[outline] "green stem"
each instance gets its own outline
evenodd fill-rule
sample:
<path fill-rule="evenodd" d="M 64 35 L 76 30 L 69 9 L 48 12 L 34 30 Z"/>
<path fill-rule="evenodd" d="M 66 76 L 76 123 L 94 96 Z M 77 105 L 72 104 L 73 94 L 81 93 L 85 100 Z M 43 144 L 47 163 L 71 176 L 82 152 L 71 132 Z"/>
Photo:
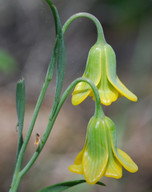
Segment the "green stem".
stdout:
<path fill-rule="evenodd" d="M 97 87 L 95 85 L 91 80 L 87 78 L 81 77 L 82 78 L 77 78 L 76 80 L 72 82 L 63 94 L 61 98 L 57 109 L 55 114 L 55 116 L 57 112 L 57 115 L 60 110 L 67 97 L 75 86 L 80 82 L 84 82 L 88 84 L 89 84 L 92 89 L 94 93 L 95 99 L 95 114 L 93 114 L 97 117 L 101 117 L 104 116 L 104 112 L 103 112 L 101 103 L 100 98 Z"/>
<path fill-rule="evenodd" d="M 92 81 L 86 78 L 85 78 L 81 77 L 83 78 L 79 78 L 72 82 L 63 94 L 61 98 L 57 108 L 55 112 L 53 117 L 51 118 L 50 116 L 46 131 L 43 136 L 39 145 L 36 151 L 33 155 L 29 162 L 27 164 L 22 170 L 21 172 L 21 176 L 24 176 L 34 163 L 38 157 L 44 146 L 49 136 L 52 129 L 57 116 L 61 108 L 67 97 L 74 87 L 75 87 L 77 83 L 81 82 L 85 82 L 89 84 L 93 91 L 95 96 L 95 114 L 93 114 L 97 117 L 103 117 L 104 115 L 100 101 L 100 97 L 98 91 L 96 87 Z"/>
<path fill-rule="evenodd" d="M 30 126 L 29 127 L 28 131 L 23 144 L 18 155 L 18 160 L 17 158 L 15 169 L 13 178 L 11 186 L 10 192 L 16 192 L 18 187 L 18 185 L 21 179 L 21 175 L 19 174 L 20 172 L 22 162 L 25 151 L 31 135 L 33 130 L 36 119 L 42 102 L 48 86 L 50 81 L 51 80 L 47 79 L 46 80 L 44 84 L 39 97 L 33 114 Z"/>
<path fill-rule="evenodd" d="M 88 18 L 92 20 L 96 26 L 98 35 L 97 38 L 97 43 L 105 43 L 106 41 L 104 35 L 103 29 L 100 22 L 99 21 L 96 17 L 91 14 L 83 12 L 79 13 L 78 13 L 71 16 L 65 23 L 63 27 L 63 33 L 65 33 L 67 29 L 73 20 L 77 19 L 78 18 L 84 17 Z"/>
<path fill-rule="evenodd" d="M 14 172 L 12 183 L 11 187 L 9 191 L 10 192 L 17 192 L 17 190 L 19 186 L 21 180 L 21 176 L 20 176 L 19 172 Z"/>
<path fill-rule="evenodd" d="M 41 105 L 45 95 L 46 91 L 51 80 L 53 76 L 55 67 L 56 59 L 56 55 L 55 51 L 56 47 L 56 42 L 54 48 L 51 59 L 51 61 L 49 65 L 46 77 L 39 97 L 36 104 L 35 109 L 33 113 L 31 122 L 24 141 L 19 153 L 17 159 L 15 167 L 15 169 L 11 186 L 10 192 L 16 192 L 17 190 L 18 189 L 14 187 L 18 187 L 19 186 L 15 183 L 18 183 L 21 179 L 19 172 L 20 173 L 21 166 L 24 154 L 30 138 L 36 121 Z"/>
<path fill-rule="evenodd" d="M 56 59 L 56 54 L 60 55 L 57 58 L 57 65 L 59 62 L 61 66 L 62 60 L 61 56 L 62 56 L 60 49 L 64 49 L 64 45 L 62 34 L 62 30 L 61 26 L 60 21 L 56 7 L 54 6 L 50 0 L 46 0 L 50 7 L 52 11 L 54 17 L 56 29 L 57 36 L 56 38 L 56 42 L 53 51 L 51 59 L 45 80 L 39 97 L 36 105 L 28 131 L 23 144 L 17 158 L 15 169 L 11 186 L 10 192 L 16 192 L 18 188 L 20 181 L 23 175 L 21 174 L 20 173 L 22 163 L 24 154 L 26 149 L 33 130 L 39 111 L 41 105 L 45 95 L 46 91 L 51 80 L 53 76 L 55 67 Z M 58 76 L 57 82 L 57 88 L 54 101 L 53 109 L 52 116 L 58 103 L 58 101 L 61 91 L 62 87 L 63 77 L 61 77 L 62 79 L 62 81 L 58 80 L 59 78 Z M 56 67 L 59 68 L 59 66 Z M 62 72 L 63 74 L 65 73 L 63 72 Z M 60 74 L 57 75 L 59 76 Z"/>

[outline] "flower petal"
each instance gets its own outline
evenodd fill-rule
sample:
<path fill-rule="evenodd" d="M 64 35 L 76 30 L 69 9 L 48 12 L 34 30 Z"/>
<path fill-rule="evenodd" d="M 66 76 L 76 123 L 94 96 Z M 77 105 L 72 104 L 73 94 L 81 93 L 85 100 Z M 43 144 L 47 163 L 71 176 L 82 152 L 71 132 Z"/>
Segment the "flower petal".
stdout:
<path fill-rule="evenodd" d="M 86 144 L 86 141 L 84 147 L 81 151 L 80 151 L 76 158 L 74 162 L 74 165 L 69 166 L 69 170 L 72 172 L 80 174 L 83 174 L 82 161 L 82 159 L 84 152 Z"/>
<path fill-rule="evenodd" d="M 98 89 L 99 94 L 100 98 L 102 104 L 107 106 L 111 104 L 112 102 L 116 101 L 118 97 L 122 97 L 121 96 L 118 92 L 108 81 L 107 79 L 107 86 L 102 86 L 102 83 L 100 82 L 97 87 Z M 91 97 L 92 97 L 93 100 L 95 100 L 94 94 L 92 90 L 89 95 Z"/>
<path fill-rule="evenodd" d="M 87 140 L 87 136 L 86 139 L 85 144 L 83 148 L 79 153 L 76 158 L 74 162 L 76 164 L 81 164 L 82 163 L 82 159 L 84 154 L 85 149 Z"/>
<path fill-rule="evenodd" d="M 110 120 L 106 118 L 106 130 L 108 145 L 108 153 L 109 155 L 108 162 L 105 173 L 104 172 L 104 176 L 111 177 L 118 179 L 122 177 L 122 166 L 115 156 L 112 149 L 111 142 L 111 136 L 109 134 L 109 126 L 108 128 L 109 124 L 108 125 L 107 120 Z"/>
<path fill-rule="evenodd" d="M 83 75 L 83 77 L 85 77 L 93 81 L 96 86 L 99 82 L 101 77 L 101 47 L 97 44 L 96 44 L 90 49 L 87 61 L 87 63 L 85 71 Z M 89 85 L 88 84 L 84 82 L 81 82 L 77 84 L 73 92 L 72 97 L 72 103 L 73 105 L 77 105 L 81 103 L 90 93 L 91 89 Z"/>
<path fill-rule="evenodd" d="M 134 172 L 138 171 L 138 167 L 128 155 L 129 154 L 127 154 L 123 151 L 121 149 L 117 149 L 118 154 L 118 158 L 120 159 L 118 159 L 120 162 L 124 167 L 124 168 L 130 172 L 134 173 Z"/>
<path fill-rule="evenodd" d="M 105 171 L 108 160 L 108 150 L 107 141 L 105 136 L 106 134 L 104 125 L 104 121 L 99 120 L 94 117 L 90 120 L 87 131 L 87 136 L 86 146 L 83 158 L 82 163 L 83 168 L 84 176 L 88 184 L 94 184 L 100 180 L 100 179 L 103 175 Z"/>
<path fill-rule="evenodd" d="M 102 79 L 98 86 L 98 89 L 100 97 L 101 103 L 105 105 L 109 105 L 113 102 L 116 101 L 119 95 L 118 91 L 108 82 L 108 79 L 106 79 L 103 81 Z"/>
<path fill-rule="evenodd" d="M 73 105 L 77 105 L 79 104 L 86 99 L 89 94 L 90 94 L 91 90 L 91 89 L 88 84 L 84 82 L 81 82 L 77 84 L 75 88 L 73 93 L 72 94 L 72 103 Z"/>
<path fill-rule="evenodd" d="M 109 156 L 108 162 L 105 173 L 104 172 L 104 176 L 109 177 L 115 178 L 118 179 L 122 177 L 122 166 L 119 162 L 115 157 L 114 154 L 110 153 Z"/>
<path fill-rule="evenodd" d="M 106 122 L 108 126 L 109 133 L 112 147 L 113 152 L 118 161 L 122 164 L 124 168 L 130 172 L 133 172 L 131 173 L 138 171 L 138 167 L 128 155 L 123 151 L 119 149 L 117 149 L 116 139 L 116 135 L 115 126 L 111 119 L 110 120 L 107 116 L 106 118 L 107 120 Z"/>
<path fill-rule="evenodd" d="M 83 174 L 83 171 L 82 164 L 76 165 L 75 163 L 74 165 L 70 165 L 69 168 L 70 171 L 78 174 Z"/>
<path fill-rule="evenodd" d="M 110 45 L 106 44 L 104 47 L 106 58 L 106 71 L 108 79 L 115 89 L 120 92 L 120 94 L 124 96 L 130 100 L 134 101 L 138 101 L 137 100 L 136 94 L 135 96 L 131 91 L 129 91 L 126 87 L 119 79 L 116 75 L 116 57 L 114 51 Z"/>
<path fill-rule="evenodd" d="M 82 163 L 82 159 L 84 151 L 84 147 L 83 149 L 77 156 L 74 162 L 76 164 L 81 164 Z"/>

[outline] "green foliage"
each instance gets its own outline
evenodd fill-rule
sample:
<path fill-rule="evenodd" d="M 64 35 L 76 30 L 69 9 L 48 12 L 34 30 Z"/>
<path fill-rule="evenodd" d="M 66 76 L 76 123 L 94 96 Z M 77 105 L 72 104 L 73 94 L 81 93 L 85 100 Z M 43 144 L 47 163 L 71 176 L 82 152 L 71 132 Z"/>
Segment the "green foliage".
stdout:
<path fill-rule="evenodd" d="M 17 83 L 16 92 L 16 107 L 17 111 L 18 123 L 18 129 L 19 127 L 18 134 L 18 149 L 17 156 L 23 143 L 22 131 L 23 127 L 24 120 L 25 108 L 25 82 L 23 78 L 22 80 L 21 80 Z"/>
<path fill-rule="evenodd" d="M 61 192 L 74 186 L 79 184 L 87 182 L 84 180 L 76 180 L 74 181 L 69 181 L 61 183 L 55 184 L 56 185 L 49 186 L 39 191 L 40 192 Z M 99 185 L 105 186 L 105 184 L 101 182 L 97 182 L 98 186 Z"/>

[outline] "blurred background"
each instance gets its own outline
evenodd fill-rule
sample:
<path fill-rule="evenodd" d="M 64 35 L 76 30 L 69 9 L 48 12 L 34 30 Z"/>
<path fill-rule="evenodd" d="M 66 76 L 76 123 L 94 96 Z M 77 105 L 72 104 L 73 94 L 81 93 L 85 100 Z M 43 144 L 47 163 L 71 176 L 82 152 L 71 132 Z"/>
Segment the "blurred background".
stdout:
<path fill-rule="evenodd" d="M 66 191 L 71 192 L 112 192 L 152 192 L 152 96 L 152 0 L 66 0 L 53 0 L 58 10 L 63 24 L 72 14 L 84 11 L 93 14 L 99 19 L 102 24 L 107 42 L 114 48 L 117 58 L 117 74 L 123 83 L 138 96 L 138 103 L 129 102 L 125 97 L 121 98 L 110 106 L 104 108 L 105 113 L 114 121 L 117 127 L 118 142 L 118 146 L 130 155 L 139 167 L 139 171 L 133 175 L 124 170 L 123 178 L 118 180 L 104 177 L 100 180 L 108 186 L 104 187 L 95 185 L 93 186 L 83 184 Z M 7 192 L 11 183 L 15 160 L 17 141 L 17 133 L 16 128 L 17 120 L 15 104 L 16 82 L 24 77 L 26 85 L 26 109 L 24 129 L 24 137 L 28 128 L 37 98 L 41 89 L 50 59 L 55 39 L 54 24 L 51 12 L 44 0 L 6 0 L 8 1 L 0 0 L 0 192 Z M 69 96 L 62 109 L 57 119 L 54 127 L 46 145 L 42 153 L 32 168 L 22 181 L 19 190 L 21 192 L 34 192 L 46 186 L 60 182 L 75 179 L 80 179 L 84 177 L 68 171 L 68 166 L 73 163 L 76 156 L 82 148 L 84 144 L 87 124 L 94 111 L 94 103 L 91 98 L 86 99 L 81 105 L 74 107 L 71 103 L 71 96 Z M 65 35 L 66 53 L 67 57 L 65 77 L 63 90 L 76 78 L 81 76 L 85 68 L 88 52 L 91 47 L 95 42 L 97 37 L 96 29 L 93 23 L 85 18 L 76 20 L 72 23 Z M 24 164 L 27 162 L 37 147 L 34 145 L 36 133 L 43 135 L 47 123 L 53 100 L 55 88 L 55 75 L 48 90 L 37 120 L 24 160 Z"/>

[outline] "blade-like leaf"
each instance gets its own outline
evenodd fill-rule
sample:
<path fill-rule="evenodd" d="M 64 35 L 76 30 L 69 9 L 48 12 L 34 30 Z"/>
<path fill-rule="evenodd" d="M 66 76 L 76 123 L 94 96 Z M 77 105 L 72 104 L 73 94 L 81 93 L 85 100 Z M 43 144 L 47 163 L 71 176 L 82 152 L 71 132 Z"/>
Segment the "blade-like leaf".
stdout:
<path fill-rule="evenodd" d="M 25 108 L 25 82 L 23 78 L 22 80 L 21 80 L 17 83 L 16 92 L 16 107 L 17 111 L 18 123 L 18 149 L 17 156 L 19 152 L 23 142 L 22 132 L 24 120 Z"/>
<path fill-rule="evenodd" d="M 74 186 L 79 184 L 87 182 L 84 180 L 75 180 L 73 181 L 69 181 L 61 183 L 60 183 L 53 185 L 47 187 L 37 192 L 61 192 Z M 105 186 L 105 184 L 101 182 L 97 182 L 98 186 L 99 185 Z"/>
<path fill-rule="evenodd" d="M 54 18 L 55 22 L 56 34 L 56 52 L 57 70 L 57 79 L 56 90 L 54 102 L 52 109 L 51 115 L 53 115 L 56 109 L 60 96 L 62 89 L 64 76 L 65 66 L 65 51 L 64 38 L 62 30 L 62 26 L 60 21 L 60 17 L 59 16 L 58 11 L 54 5 L 53 4 L 51 0 L 46 0 L 46 1 L 50 7 L 52 11 Z"/>

